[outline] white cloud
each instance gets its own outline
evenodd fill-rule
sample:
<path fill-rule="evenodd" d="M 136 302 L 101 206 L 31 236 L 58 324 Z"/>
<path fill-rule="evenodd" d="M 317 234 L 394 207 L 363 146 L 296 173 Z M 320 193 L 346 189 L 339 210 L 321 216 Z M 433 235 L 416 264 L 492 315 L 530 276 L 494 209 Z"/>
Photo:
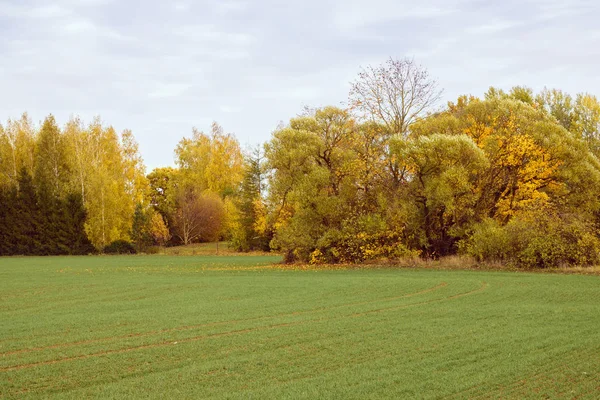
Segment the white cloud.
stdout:
<path fill-rule="evenodd" d="M 9 96 L 0 98 L 1 121 L 27 110 L 35 121 L 52 112 L 62 123 L 72 113 L 88 119 L 98 114 L 118 129 L 131 128 L 140 143 L 142 154 L 150 168 L 172 163 L 173 150 L 180 137 L 188 135 L 193 125 L 207 128 L 214 119 L 238 136 L 242 143 L 266 141 L 275 126 L 302 111 L 302 106 L 338 105 L 346 100 L 349 83 L 361 67 L 382 62 L 389 57 L 413 56 L 428 69 L 445 90 L 445 101 L 465 93 L 480 95 L 491 85 L 509 87 L 514 84 L 558 86 L 570 92 L 587 91 L 600 95 L 600 52 L 597 22 L 600 6 L 596 0 L 507 0 L 503 3 L 478 0 L 381 0 L 291 0 L 285 3 L 274 0 L 240 1 L 179 0 L 175 3 L 102 0 L 0 0 L 0 50 L 2 54 L 0 85 Z"/>
<path fill-rule="evenodd" d="M 475 26 L 467 29 L 467 32 L 474 34 L 493 34 L 505 31 L 518 26 L 522 24 L 517 21 L 492 21 L 484 24 Z"/>
<path fill-rule="evenodd" d="M 160 83 L 154 86 L 154 89 L 147 95 L 151 98 L 168 98 L 181 96 L 183 94 L 192 86 L 187 84 L 173 83 Z"/>
<path fill-rule="evenodd" d="M 71 34 L 80 34 L 86 32 L 97 32 L 97 27 L 91 21 L 85 20 L 75 20 L 65 24 L 60 27 L 65 32 Z"/>
<path fill-rule="evenodd" d="M 50 19 L 58 17 L 63 17 L 71 14 L 71 10 L 56 4 L 36 7 L 29 7 L 21 3 L 0 2 L 0 16 L 8 18 L 17 18 L 40 19 Z"/>
<path fill-rule="evenodd" d="M 221 112 L 226 113 L 238 113 L 242 111 L 242 108 L 240 107 L 225 105 L 221 105 L 219 109 L 220 109 Z"/>
<path fill-rule="evenodd" d="M 448 15 L 454 12 L 453 8 L 448 6 L 448 3 L 430 4 L 425 0 L 417 4 L 411 1 L 373 0 L 366 2 L 359 0 L 350 0 L 341 4 L 334 16 L 334 22 L 337 28 L 343 31 L 348 32 L 365 27 L 392 21 L 402 22 L 407 20 L 414 19 L 434 18 Z"/>
<path fill-rule="evenodd" d="M 248 4 L 243 1 L 237 1 L 219 0 L 221 1 L 215 2 L 216 6 L 216 10 L 218 14 L 222 14 L 224 15 L 234 13 L 238 13 L 244 11 L 248 8 Z"/>
<path fill-rule="evenodd" d="M 185 2 L 181 1 L 180 2 L 176 2 L 174 5 L 174 9 L 177 11 L 187 11 L 189 10 L 191 6 L 189 2 Z"/>
<path fill-rule="evenodd" d="M 217 26 L 210 24 L 203 25 L 185 25 L 174 28 L 173 33 L 178 36 L 187 40 L 196 41 L 204 41 L 227 44 L 228 45 L 236 45 L 243 46 L 251 44 L 255 42 L 255 38 L 250 34 L 242 32 L 228 32 L 220 30 Z"/>

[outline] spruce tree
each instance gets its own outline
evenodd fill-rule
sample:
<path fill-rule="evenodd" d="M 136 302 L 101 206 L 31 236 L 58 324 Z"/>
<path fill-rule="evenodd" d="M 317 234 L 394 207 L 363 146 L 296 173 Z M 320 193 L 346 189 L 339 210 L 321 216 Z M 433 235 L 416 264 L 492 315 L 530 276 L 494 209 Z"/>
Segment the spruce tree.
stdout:
<path fill-rule="evenodd" d="M 262 204 L 262 181 L 263 179 L 261 162 L 262 158 L 259 148 L 246 158 L 246 166 L 240 192 L 238 201 L 239 215 L 239 227 L 237 232 L 235 233 L 233 242 L 238 251 L 263 250 L 268 251 L 270 238 L 268 234 L 260 232 L 256 229 L 257 223 L 261 217 L 258 212 L 257 207 Z"/>
<path fill-rule="evenodd" d="M 148 213 L 144 209 L 142 205 L 138 203 L 136 206 L 133 217 L 132 226 L 131 237 L 137 252 L 142 252 L 148 247 L 152 245 L 153 241 L 150 230 L 150 221 Z"/>
<path fill-rule="evenodd" d="M 18 180 L 18 190 L 16 198 L 15 223 L 15 246 L 14 253 L 21 255 L 40 255 L 42 247 L 39 236 L 40 226 L 40 213 L 37 201 L 37 197 L 31 176 L 25 167 L 22 167 L 19 173 Z"/>
<path fill-rule="evenodd" d="M 94 253 L 95 249 L 88 237 L 85 230 L 85 225 L 87 214 L 83 202 L 81 194 L 77 193 L 70 193 L 64 202 L 65 228 L 66 237 L 69 244 L 69 252 L 73 255 L 82 255 Z"/>

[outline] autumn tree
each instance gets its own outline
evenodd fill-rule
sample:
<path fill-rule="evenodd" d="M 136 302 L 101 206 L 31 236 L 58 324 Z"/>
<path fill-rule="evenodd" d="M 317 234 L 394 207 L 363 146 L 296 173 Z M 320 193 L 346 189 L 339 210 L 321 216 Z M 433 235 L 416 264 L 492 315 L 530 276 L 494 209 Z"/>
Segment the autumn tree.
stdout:
<path fill-rule="evenodd" d="M 273 208 L 273 225 L 276 231 L 271 245 L 283 251 L 288 261 L 298 260 L 316 262 L 354 262 L 381 256 L 395 256 L 406 250 L 401 242 L 400 231 L 390 229 L 378 207 L 365 207 L 365 165 L 373 166 L 369 160 L 365 163 L 364 144 L 359 144 L 364 136 L 359 133 L 360 127 L 347 111 L 332 107 L 314 110 L 314 114 L 292 119 L 288 126 L 275 132 L 272 140 L 265 146 L 268 165 L 272 171 L 270 183 L 270 201 Z"/>
<path fill-rule="evenodd" d="M 171 167 L 165 167 L 163 168 L 157 168 L 147 175 L 147 179 L 149 187 L 148 194 L 150 204 L 162 217 L 167 226 L 173 226 L 173 218 L 176 207 L 176 197 L 180 187 L 179 180 L 179 170 Z"/>
<path fill-rule="evenodd" d="M 133 216 L 131 232 L 130 236 L 137 252 L 143 252 L 145 249 L 153 244 L 153 238 L 150 230 L 151 216 L 148 209 L 147 211 L 142 204 L 138 203 L 136 206 Z"/>
<path fill-rule="evenodd" d="M 161 214 L 153 210 L 150 214 L 149 223 L 149 232 L 155 244 L 160 246 L 164 246 L 171 238 L 171 234 L 168 227 L 163 218 Z"/>
<path fill-rule="evenodd" d="M 183 190 L 177 197 L 177 206 L 174 217 L 174 232 L 184 245 L 196 242 L 206 242 L 218 240 L 222 230 L 225 214 L 223 203 L 221 199 L 216 195 L 211 193 L 199 194 L 191 190 Z"/>
<path fill-rule="evenodd" d="M 34 174 L 37 187 L 47 186 L 46 190 L 52 198 L 59 198 L 65 195 L 69 189 L 69 181 L 71 173 L 70 169 L 69 161 L 67 157 L 67 146 L 65 138 L 52 115 L 50 115 L 44 121 L 37 137 L 36 154 L 34 165 Z"/>
<path fill-rule="evenodd" d="M 237 139 L 231 134 L 226 133 L 216 122 L 212 124 L 210 135 L 193 128 L 192 138 L 185 138 L 180 141 L 175 150 L 176 160 L 181 172 L 181 183 L 185 186 L 192 187 L 199 192 L 208 191 L 215 193 L 224 198 L 236 192 L 243 175 L 243 156 Z"/>
<path fill-rule="evenodd" d="M 584 140 L 592 152 L 598 157 L 600 157 L 600 103 L 596 96 L 585 93 L 577 95 L 573 112 L 573 126 L 571 130 L 573 132 Z"/>
<path fill-rule="evenodd" d="M 17 184 L 22 169 L 24 168 L 32 176 L 34 172 L 35 146 L 35 132 L 33 124 L 28 115 L 25 112 L 20 119 L 16 120 L 9 119 L 3 129 L 0 129 L 0 183 L 4 185 L 9 184 Z"/>
<path fill-rule="evenodd" d="M 129 134 L 125 132 L 125 142 L 117 133 L 113 127 L 104 127 L 98 117 L 82 132 L 76 134 L 80 144 L 85 144 L 81 150 L 85 152 L 82 165 L 83 187 L 82 193 L 88 213 L 86 228 L 89 238 L 96 247 L 101 249 L 115 240 L 129 240 L 133 215 L 136 203 L 142 198 L 144 190 L 141 186 L 145 180 L 143 170 L 140 166 L 141 160 L 136 156 L 137 148 Z"/>
<path fill-rule="evenodd" d="M 550 115 L 552 115 L 558 122 L 561 125 L 566 129 L 570 131 L 573 127 L 574 119 L 574 104 L 572 96 L 560 90 L 544 88 L 540 93 L 536 95 L 535 100 L 536 105 Z"/>
<path fill-rule="evenodd" d="M 232 235 L 232 243 L 233 247 L 240 251 L 261 250 L 269 250 L 269 243 L 271 238 L 270 229 L 266 220 L 267 216 L 267 211 L 264 197 L 265 193 L 265 188 L 264 157 L 261 149 L 257 148 L 246 155 L 245 159 L 244 178 L 236 202 L 238 213 Z"/>
<path fill-rule="evenodd" d="M 489 163 L 486 168 L 477 170 L 471 188 L 466 192 L 472 204 L 466 209 L 471 213 L 465 230 L 455 231 L 456 240 L 468 233 L 468 225 L 476 224 L 490 218 L 502 226 L 532 210 L 559 210 L 557 215 L 576 213 L 590 217 L 598 207 L 598 196 L 594 189 L 600 182 L 600 165 L 584 141 L 577 135 L 565 129 L 554 116 L 534 103 L 513 97 L 514 90 L 508 94 L 492 90 L 486 96 L 487 100 L 461 98 L 444 112 L 421 121 L 413 126 L 412 132 L 417 141 L 424 137 L 434 137 L 441 132 L 448 136 L 465 135 L 482 150 Z"/>
<path fill-rule="evenodd" d="M 476 189 L 478 177 L 490 165 L 485 154 L 472 139 L 465 135 L 453 135 L 434 134 L 426 136 L 421 136 L 414 140 L 408 140 L 398 137 L 392 143 L 392 153 L 398 155 L 406 165 L 409 172 L 410 178 L 404 192 L 407 210 L 413 209 L 407 221 L 411 233 L 416 240 L 412 245 L 421 248 L 428 256 L 441 256 L 451 254 L 456 251 L 456 242 L 462 237 L 474 217 L 473 212 L 477 200 Z"/>

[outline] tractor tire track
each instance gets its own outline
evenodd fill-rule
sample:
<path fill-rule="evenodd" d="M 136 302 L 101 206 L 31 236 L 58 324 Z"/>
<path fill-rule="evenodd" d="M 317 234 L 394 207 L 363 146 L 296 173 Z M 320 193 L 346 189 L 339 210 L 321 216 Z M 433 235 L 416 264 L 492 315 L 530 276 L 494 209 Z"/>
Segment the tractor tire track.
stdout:
<path fill-rule="evenodd" d="M 24 354 L 33 352 L 64 348 L 110 341 L 151 336 L 165 333 L 183 331 L 216 326 L 234 324 L 242 322 L 250 322 L 268 319 L 281 318 L 301 315 L 332 310 L 346 307 L 376 303 L 384 301 L 391 301 L 404 298 L 408 298 L 435 291 L 447 286 L 447 282 L 443 282 L 437 285 L 417 292 L 396 296 L 379 299 L 340 304 L 328 307 L 322 307 L 314 308 L 309 310 L 255 317 L 233 320 L 212 322 L 164 329 L 144 332 L 132 333 L 124 335 L 64 343 L 60 343 L 52 345 L 33 348 L 14 350 L 2 353 L 0 353 L 0 357 L 4 357 L 19 354 Z"/>
<path fill-rule="evenodd" d="M 24 369 L 41 366 L 51 365 L 59 363 L 109 355 L 125 353 L 138 350 L 150 349 L 183 343 L 197 342 L 201 340 L 248 333 L 257 331 L 305 324 L 311 322 L 329 321 L 352 317 L 358 317 L 381 312 L 391 311 L 444 301 L 449 301 L 461 297 L 475 294 L 484 290 L 489 286 L 486 282 L 482 282 L 481 287 L 464 293 L 443 298 L 397 306 L 377 309 L 361 313 L 356 313 L 330 318 L 317 318 L 298 321 L 229 331 L 178 339 L 175 341 L 171 340 L 117 349 L 100 351 L 95 353 L 66 357 L 58 359 L 15 365 L 4 367 L 0 367 L 0 372 L 4 372 Z M 435 290 L 434 288 L 447 286 L 443 283 L 420 292 L 404 295 L 412 297 L 422 292 L 431 292 Z"/>

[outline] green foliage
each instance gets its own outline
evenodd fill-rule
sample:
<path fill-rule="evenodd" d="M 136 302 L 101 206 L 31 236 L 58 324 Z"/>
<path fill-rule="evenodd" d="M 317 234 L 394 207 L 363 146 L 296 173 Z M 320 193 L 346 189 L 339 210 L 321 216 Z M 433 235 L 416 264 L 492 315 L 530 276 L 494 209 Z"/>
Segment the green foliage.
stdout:
<path fill-rule="evenodd" d="M 0 255 L 38 255 L 89 254 L 95 251 L 87 237 L 84 226 L 86 218 L 86 213 L 80 196 L 76 194 L 68 194 L 65 199 L 54 197 L 44 190 L 51 186 L 42 185 L 40 189 L 36 190 L 33 179 L 26 169 L 22 167 L 17 186 L 0 188 Z"/>
<path fill-rule="evenodd" d="M 600 242 L 590 223 L 583 221 L 573 216 L 559 215 L 548 210 L 524 213 L 513 219 L 504 227 L 499 225 L 496 221 L 488 220 L 476 225 L 471 236 L 461 244 L 463 251 L 481 261 L 504 261 L 527 268 L 546 268 L 567 265 L 580 266 L 595 265 L 600 262 Z"/>
<path fill-rule="evenodd" d="M 263 150 L 243 156 L 237 139 L 214 122 L 208 134 L 193 128 L 191 137 L 180 140 L 175 151 L 177 168 L 157 168 L 147 176 L 135 137 L 127 129 L 120 134 L 97 117 L 87 126 L 74 117 L 61 129 L 51 114 L 37 128 L 26 114 L 0 126 L 0 254 L 86 254 L 119 240 L 133 243 L 138 252 L 156 246 L 228 240 L 237 251 L 277 249 L 291 262 L 346 263 L 420 255 L 433 258 L 464 252 L 484 261 L 496 260 L 528 267 L 547 267 L 562 264 L 585 265 L 596 263 L 600 220 L 600 101 L 588 92 L 574 96 L 549 88 L 537 93 L 524 85 L 505 90 L 491 87 L 483 97 L 464 96 L 431 113 L 441 93 L 425 69 L 411 60 L 389 60 L 383 66 L 364 69 L 352 84 L 347 109 L 336 107 L 310 108 L 277 129 Z"/>
<path fill-rule="evenodd" d="M 317 243 L 316 248 L 310 255 L 310 264 L 337 263 L 358 263 L 372 260 L 410 258 L 419 256 L 419 251 L 408 249 L 404 243 L 402 233 L 391 230 L 381 216 L 373 214 L 353 217 L 343 222 L 341 229 L 328 231 Z"/>
<path fill-rule="evenodd" d="M 78 255 L 92 254 L 98 252 L 97 251 L 87 236 L 85 229 L 85 223 L 87 215 L 81 195 L 77 193 L 73 193 L 68 195 L 65 202 L 66 210 L 66 217 L 67 235 L 68 239 L 67 242 L 70 249 L 70 254 Z"/>
<path fill-rule="evenodd" d="M 272 238 L 272 230 L 267 224 L 266 217 L 266 208 L 263 196 L 264 186 L 263 158 L 260 149 L 256 149 L 253 153 L 249 154 L 245 157 L 245 164 L 244 177 L 236 204 L 238 212 L 231 239 L 231 245 L 235 250 L 246 252 L 254 250 L 269 251 L 269 243 Z"/>
<path fill-rule="evenodd" d="M 524 215 L 514 219 L 506 226 L 514 253 L 513 258 L 519 266 L 534 268 L 545 268 L 563 265 L 595 265 L 600 261 L 600 241 L 588 224 L 575 218 L 557 215 L 546 212 L 536 212 L 529 215 Z"/>
<path fill-rule="evenodd" d="M 480 261 L 505 261 L 506 258 L 511 256 L 510 239 L 509 234 L 506 229 L 493 219 L 489 218 L 475 225 L 469 238 L 463 240 L 459 243 L 459 247 L 462 252 L 471 256 Z"/>
<path fill-rule="evenodd" d="M 178 187 L 178 170 L 170 167 L 156 168 L 146 177 L 149 185 L 149 197 L 150 205 L 161 215 L 168 226 L 172 226 L 173 221 L 172 218 L 175 212 L 176 206 L 176 198 Z"/>
<path fill-rule="evenodd" d="M 149 246 L 144 249 L 144 253 L 152 255 L 153 254 L 158 254 L 160 253 L 162 248 L 159 246 Z"/>
<path fill-rule="evenodd" d="M 136 249 L 132 243 L 124 240 L 116 240 L 111 243 L 103 249 L 103 253 L 108 254 L 136 254 Z"/>
<path fill-rule="evenodd" d="M 25 113 L 19 120 L 10 120 L 0 130 L 0 185 L 6 194 L 16 189 L 16 206 L 6 211 L 14 217 L 7 217 L 15 229 L 3 254 L 86 254 L 95 250 L 89 248 L 89 240 L 99 249 L 114 239 L 129 239 L 135 203 L 145 201 L 147 183 L 144 176 L 144 167 L 134 138 L 130 131 L 125 131 L 119 136 L 111 126 L 104 126 L 98 117 L 86 127 L 78 118 L 72 118 L 62 130 L 50 114 L 38 129 Z M 23 170 L 32 178 L 21 182 Z M 82 223 L 86 231 L 81 230 Z"/>
<path fill-rule="evenodd" d="M 271 246 L 283 252 L 287 261 L 321 262 L 360 262 L 368 259 L 393 257 L 390 249 L 399 249 L 399 254 L 414 251 L 433 257 L 456 254 L 460 241 L 466 250 L 468 236 L 473 238 L 468 251 L 479 259 L 506 259 L 506 231 L 532 209 L 556 210 L 559 215 L 577 215 L 580 220 L 591 221 L 600 209 L 600 164 L 589 143 L 576 131 L 570 132 L 548 110 L 540 105 L 542 101 L 529 88 L 515 87 L 508 93 L 491 88 L 484 100 L 462 97 L 444 111 L 419 120 L 410 126 L 411 136 L 390 137 L 385 128 L 371 122 L 361 124 L 345 111 L 331 107 L 311 111 L 278 130 L 266 147 L 266 154 L 271 171 L 270 188 L 271 224 L 275 231 Z M 579 264 L 592 262 L 577 253 L 573 246 L 585 243 L 586 249 L 593 252 L 590 236 L 584 236 L 568 241 L 565 233 L 558 234 L 564 244 L 544 250 L 542 244 L 532 242 L 527 250 L 512 251 L 523 255 L 516 263 L 543 266 L 569 262 Z M 588 109 L 593 110 L 594 100 L 587 97 Z M 531 261 L 537 253 L 542 254 L 539 261 Z M 590 110 L 588 120 L 594 121 L 594 113 Z M 572 120 L 575 128 L 578 119 L 574 113 Z M 373 225 L 363 222 L 368 220 L 380 221 Z"/>
<path fill-rule="evenodd" d="M 144 252 L 147 247 L 151 246 L 154 242 L 151 231 L 151 213 L 147 210 L 145 210 L 142 204 L 138 203 L 133 216 L 131 238 L 134 246 L 137 252 Z"/>
<path fill-rule="evenodd" d="M 451 254 L 455 251 L 457 236 L 461 234 L 473 216 L 473 209 L 476 203 L 475 189 L 478 175 L 490 165 L 485 154 L 467 135 L 453 135 L 431 134 L 433 135 L 417 137 L 414 141 L 396 137 L 391 143 L 392 153 L 402 160 L 411 177 L 404 188 L 409 201 L 414 203 L 418 211 L 412 214 L 407 227 L 416 236 L 423 236 L 426 242 L 420 247 L 428 256 L 441 256 Z"/>

